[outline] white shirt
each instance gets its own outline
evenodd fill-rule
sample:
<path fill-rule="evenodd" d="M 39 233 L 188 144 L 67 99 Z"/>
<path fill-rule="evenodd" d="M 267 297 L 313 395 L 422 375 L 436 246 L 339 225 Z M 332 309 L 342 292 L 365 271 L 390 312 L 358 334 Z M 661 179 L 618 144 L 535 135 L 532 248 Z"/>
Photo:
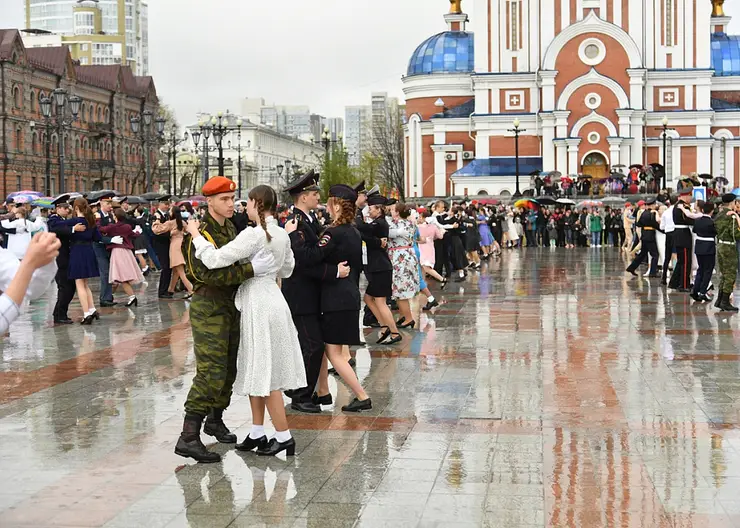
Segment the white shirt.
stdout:
<path fill-rule="evenodd" d="M 673 218 L 674 205 L 672 205 L 666 209 L 661 216 L 660 224 L 660 228 L 666 233 L 670 233 L 675 231 L 675 224 Z"/>
<path fill-rule="evenodd" d="M 54 280 L 57 269 L 56 261 L 53 261 L 49 264 L 36 270 L 33 274 L 24 298 L 30 301 L 36 300 L 43 295 Z M 0 248 L 0 291 L 5 291 L 8 287 L 13 279 L 20 265 L 20 261 L 8 250 Z M 20 308 L 10 297 L 3 293 L 0 297 L 0 336 L 8 330 L 10 323 L 17 318 L 20 313 Z"/>

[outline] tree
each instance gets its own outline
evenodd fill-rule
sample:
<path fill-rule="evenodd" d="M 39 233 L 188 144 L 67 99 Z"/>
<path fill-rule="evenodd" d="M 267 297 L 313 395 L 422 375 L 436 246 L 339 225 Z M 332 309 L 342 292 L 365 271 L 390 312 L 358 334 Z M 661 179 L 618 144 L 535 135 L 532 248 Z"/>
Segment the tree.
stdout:
<path fill-rule="evenodd" d="M 365 152 L 362 156 L 359 166 L 355 168 L 354 173 L 358 182 L 364 180 L 367 188 L 370 188 L 380 181 L 380 168 L 383 160 L 378 156 L 369 152 Z"/>
<path fill-rule="evenodd" d="M 328 199 L 329 189 L 332 185 L 341 184 L 353 185 L 356 180 L 352 170 L 349 166 L 349 155 L 341 143 L 334 143 L 324 156 L 322 162 L 321 178 L 320 182 L 323 194 Z"/>
<path fill-rule="evenodd" d="M 389 190 L 397 190 L 402 199 L 405 195 L 404 147 L 404 140 L 403 125 L 401 121 L 400 112 L 392 108 L 388 117 L 383 124 L 375 124 L 373 128 L 373 142 L 374 150 L 373 155 L 377 156 L 381 161 L 379 169 L 380 183 Z"/>

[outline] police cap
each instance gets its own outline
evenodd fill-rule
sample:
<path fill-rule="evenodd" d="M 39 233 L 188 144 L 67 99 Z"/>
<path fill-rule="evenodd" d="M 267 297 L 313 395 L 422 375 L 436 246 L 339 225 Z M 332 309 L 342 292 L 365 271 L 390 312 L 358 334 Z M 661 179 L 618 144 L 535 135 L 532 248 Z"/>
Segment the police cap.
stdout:
<path fill-rule="evenodd" d="M 374 195 L 379 195 L 380 193 L 380 189 L 378 184 L 375 184 L 370 190 L 365 193 L 368 197 L 368 198 Z"/>
<path fill-rule="evenodd" d="M 645 201 L 645 205 L 649 206 L 651 205 L 655 205 L 657 201 L 656 197 L 650 197 Z"/>
<path fill-rule="evenodd" d="M 329 191 L 329 196 L 332 197 L 347 200 L 353 202 L 357 201 L 357 193 L 355 189 L 347 185 L 343 184 L 336 184 L 331 187 Z"/>
<path fill-rule="evenodd" d="M 733 193 L 727 193 L 722 195 L 722 203 L 730 203 L 734 202 L 737 198 L 737 196 Z"/>
<path fill-rule="evenodd" d="M 304 192 L 319 191 L 320 187 L 318 186 L 320 175 L 312 169 L 307 173 L 300 176 L 286 187 L 284 191 L 289 193 L 291 195 L 297 195 Z"/>
<path fill-rule="evenodd" d="M 362 193 L 366 193 L 365 180 L 363 180 L 354 187 L 354 191 L 358 194 Z"/>
<path fill-rule="evenodd" d="M 375 194 L 371 196 L 368 196 L 368 202 L 367 200 L 368 205 L 379 205 L 383 206 L 387 205 L 388 201 L 387 198 L 379 194 Z"/>
<path fill-rule="evenodd" d="M 70 194 L 65 193 L 58 196 L 53 200 L 51 202 L 52 205 L 57 206 L 70 206 L 69 202 L 71 197 Z"/>

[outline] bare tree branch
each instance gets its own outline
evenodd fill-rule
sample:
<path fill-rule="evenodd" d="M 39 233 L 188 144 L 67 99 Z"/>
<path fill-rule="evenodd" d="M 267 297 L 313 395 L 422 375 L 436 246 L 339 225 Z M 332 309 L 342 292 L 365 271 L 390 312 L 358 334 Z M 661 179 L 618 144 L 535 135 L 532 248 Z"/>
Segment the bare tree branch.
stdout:
<path fill-rule="evenodd" d="M 375 124 L 373 130 L 374 155 L 380 159 L 379 173 L 381 182 L 388 188 L 397 190 L 402 198 L 405 196 L 404 151 L 404 136 L 400 113 L 392 107 L 390 113 L 385 123 Z"/>

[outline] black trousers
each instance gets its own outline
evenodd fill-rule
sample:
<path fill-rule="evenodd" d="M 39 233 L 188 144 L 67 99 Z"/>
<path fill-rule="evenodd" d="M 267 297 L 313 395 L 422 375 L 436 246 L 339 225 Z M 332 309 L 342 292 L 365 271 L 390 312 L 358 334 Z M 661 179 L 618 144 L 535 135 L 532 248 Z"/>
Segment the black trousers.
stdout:
<path fill-rule="evenodd" d="M 629 271 L 636 271 L 649 255 L 651 260 L 649 275 L 653 275 L 657 274 L 657 269 L 659 254 L 657 244 L 655 241 L 649 241 L 643 240 L 641 248 L 634 260 L 627 269 Z"/>
<path fill-rule="evenodd" d="M 311 402 L 319 378 L 324 352 L 324 343 L 321 331 L 320 317 L 317 313 L 313 315 L 294 315 L 293 320 L 297 330 L 300 345 L 303 358 L 307 382 L 307 386 L 294 391 L 288 396 L 295 402 L 301 402 L 306 403 Z"/>
<path fill-rule="evenodd" d="M 451 246 L 451 235 L 445 233 L 443 240 L 434 240 L 435 254 L 435 271 L 443 275 L 449 275 L 451 272 L 450 256 Z"/>
<path fill-rule="evenodd" d="M 153 243 L 154 248 L 161 267 L 161 271 L 158 288 L 158 295 L 162 295 L 167 294 L 172 274 L 170 267 L 169 248 L 169 243 L 163 244 L 155 239 Z"/>
<path fill-rule="evenodd" d="M 695 278 L 693 293 L 696 294 L 706 294 L 710 283 L 715 264 L 716 255 L 696 255 L 697 259 L 698 267 Z"/>
<path fill-rule="evenodd" d="M 662 281 L 666 283 L 667 279 L 669 266 L 672 259 L 673 245 L 673 233 L 668 231 L 665 235 L 665 241 L 664 258 L 662 274 Z"/>
<path fill-rule="evenodd" d="M 75 280 L 68 279 L 68 268 L 59 268 L 56 274 L 55 279 L 58 289 L 57 300 L 53 312 L 54 321 L 68 319 L 68 308 L 76 292 Z"/>
<path fill-rule="evenodd" d="M 691 283 L 690 279 L 692 259 L 692 247 L 676 247 L 677 259 L 676 265 L 673 272 L 670 283 L 670 288 L 675 288 L 688 289 Z"/>

